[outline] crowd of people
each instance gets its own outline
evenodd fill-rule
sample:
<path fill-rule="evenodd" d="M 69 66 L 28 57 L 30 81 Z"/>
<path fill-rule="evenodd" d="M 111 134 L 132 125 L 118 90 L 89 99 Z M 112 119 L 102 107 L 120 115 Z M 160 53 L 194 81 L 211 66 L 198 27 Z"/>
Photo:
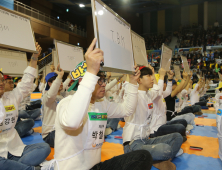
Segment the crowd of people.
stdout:
<path fill-rule="evenodd" d="M 161 49 L 163 43 L 167 45 L 169 45 L 170 41 L 171 43 L 172 36 L 170 35 L 165 35 L 165 36 L 162 34 L 158 35 L 150 35 L 146 37 L 145 38 L 146 49 L 149 50 L 157 50 Z"/>
<path fill-rule="evenodd" d="M 68 21 L 66 22 L 69 27 L 71 31 L 77 33 L 77 29 L 81 31 L 85 32 L 85 29 L 80 26 L 77 26 L 77 24 L 74 25 L 70 22 Z"/>
<path fill-rule="evenodd" d="M 195 27 L 191 29 L 188 29 L 183 27 L 178 31 L 173 33 L 178 39 L 178 44 L 176 48 L 180 48 L 199 47 L 203 47 L 205 51 L 206 50 L 205 47 L 208 46 L 217 46 L 221 45 L 222 36 L 220 36 L 222 33 L 222 28 L 218 27 L 210 27 L 206 30 L 205 30 L 200 26 L 197 28 Z"/>
<path fill-rule="evenodd" d="M 175 170 L 176 166 L 171 161 L 176 157 L 183 155 L 183 150 L 180 146 L 186 141 L 190 131 L 193 128 L 195 115 L 202 115 L 201 108 L 206 108 L 210 96 L 206 94 L 211 80 L 206 78 L 197 72 L 195 73 L 183 71 L 180 81 L 174 78 L 175 74 L 172 70 L 168 72 L 161 67 L 156 74 L 153 66 L 135 66 L 135 74 L 131 75 L 122 75 L 119 77 L 111 80 L 111 74 L 100 70 L 100 63 L 104 60 L 103 55 L 103 51 L 99 49 L 94 49 L 97 39 L 94 39 L 92 43 L 89 47 L 85 55 L 85 61 L 78 64 L 64 82 L 62 82 L 64 74 L 63 68 L 51 66 L 51 72 L 43 76 L 39 85 L 39 89 L 42 93 L 42 99 L 34 102 L 30 102 L 30 95 L 38 85 L 38 78 L 34 81 L 36 74 L 37 61 L 41 51 L 41 47 L 36 43 L 36 48 L 39 53 L 32 56 L 30 64 L 24 72 L 24 76 L 19 78 L 13 78 L 0 72 L 0 148 L 0 167 L 4 170 L 10 169 L 27 170 L 40 170 L 42 165 L 49 169 L 53 168 L 57 170 L 62 169 L 104 170 L 111 169 L 151 169 L 152 165 L 161 170 Z M 113 158 L 101 163 L 101 148 L 103 144 L 105 136 L 118 129 L 118 123 L 120 119 L 126 122 L 123 131 L 123 144 L 124 154 Z M 42 119 L 42 137 L 45 143 L 38 143 L 30 145 L 24 145 L 21 138 L 32 134 L 33 121 L 37 119 Z M 50 147 L 55 149 L 54 159 L 48 164 L 41 164 L 51 152 Z M 222 109 L 220 103 L 220 96 L 216 96 L 217 107 Z M 198 75 L 198 79 L 195 83 L 194 74 Z M 222 92 L 222 83 L 219 86 L 219 92 Z M 189 97 L 191 102 L 191 106 L 187 105 Z M 191 53 L 188 53 L 188 59 Z"/>

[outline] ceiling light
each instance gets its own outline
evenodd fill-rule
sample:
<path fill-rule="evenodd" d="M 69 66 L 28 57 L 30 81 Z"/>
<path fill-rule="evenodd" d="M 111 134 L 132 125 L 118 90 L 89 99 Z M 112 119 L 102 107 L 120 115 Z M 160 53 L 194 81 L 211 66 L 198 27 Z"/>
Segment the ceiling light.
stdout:
<path fill-rule="evenodd" d="M 81 43 L 77 43 L 78 47 L 80 44 Z"/>
<path fill-rule="evenodd" d="M 61 17 L 57 16 L 57 20 L 58 19 Z"/>
<path fill-rule="evenodd" d="M 79 4 L 79 5 L 81 8 L 86 6 L 83 4 Z"/>
<path fill-rule="evenodd" d="M 66 12 L 69 12 L 69 9 L 66 9 Z"/>

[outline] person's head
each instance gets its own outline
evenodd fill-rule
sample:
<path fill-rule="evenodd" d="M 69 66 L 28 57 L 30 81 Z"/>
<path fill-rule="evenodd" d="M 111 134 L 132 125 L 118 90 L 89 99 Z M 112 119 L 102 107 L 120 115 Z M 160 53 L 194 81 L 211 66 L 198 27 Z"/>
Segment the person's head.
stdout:
<path fill-rule="evenodd" d="M 141 72 L 141 74 L 138 80 L 138 83 L 140 87 L 146 91 L 153 87 L 154 81 L 153 74 L 151 69 L 147 67 L 145 67 L 140 70 Z"/>
<path fill-rule="evenodd" d="M 54 72 L 50 72 L 52 73 L 47 74 L 45 78 L 47 85 L 45 90 L 49 90 L 53 83 L 56 79 L 58 75 Z M 62 81 L 58 92 L 62 91 L 63 89 L 63 84 Z"/>
<path fill-rule="evenodd" d="M 16 77 L 15 79 L 14 77 L 14 83 L 16 87 L 19 82 L 21 82 L 22 78 L 23 77 Z"/>
<path fill-rule="evenodd" d="M 100 72 L 96 75 L 99 77 L 100 77 L 100 78 L 97 83 L 95 87 L 95 89 L 92 94 L 92 98 L 94 101 L 97 100 L 102 99 L 105 95 L 105 89 L 107 80 L 106 79 L 106 73 L 104 72 Z"/>
<path fill-rule="evenodd" d="M 13 78 L 7 75 L 4 75 L 5 83 L 5 92 L 12 91 L 14 89 L 14 85 Z"/>
<path fill-rule="evenodd" d="M 0 96 L 1 98 L 4 93 L 5 91 L 5 82 L 4 75 L 0 70 Z"/>

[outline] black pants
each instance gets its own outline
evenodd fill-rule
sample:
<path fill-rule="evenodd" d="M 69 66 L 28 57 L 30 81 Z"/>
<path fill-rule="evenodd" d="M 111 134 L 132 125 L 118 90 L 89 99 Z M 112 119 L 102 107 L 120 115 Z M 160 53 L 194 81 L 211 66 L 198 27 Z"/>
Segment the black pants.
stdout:
<path fill-rule="evenodd" d="M 41 108 L 41 100 L 37 100 L 29 103 L 31 104 L 26 106 L 26 110 L 33 110 L 39 108 Z"/>
<path fill-rule="evenodd" d="M 203 106 L 207 106 L 207 102 L 209 101 L 206 100 L 202 100 L 204 101 L 200 101 L 196 103 L 194 104 L 196 105 Z"/>
<path fill-rule="evenodd" d="M 106 161 L 100 163 L 94 166 L 91 170 L 150 170 L 152 166 L 152 157 L 150 153 L 148 151 L 144 150 L 136 150 L 138 151 L 129 152 L 129 153 L 118 156 Z"/>
<path fill-rule="evenodd" d="M 159 127 L 157 131 L 154 132 L 154 134 L 150 134 L 150 138 L 152 138 L 165 135 L 177 132 L 181 134 L 182 136 L 186 136 L 186 132 L 187 122 L 185 119 L 180 119 L 176 120 L 170 121 L 163 125 Z"/>
<path fill-rule="evenodd" d="M 48 143 L 50 147 L 54 148 L 55 134 L 55 130 L 51 132 L 44 138 L 42 139 L 47 143 Z"/>

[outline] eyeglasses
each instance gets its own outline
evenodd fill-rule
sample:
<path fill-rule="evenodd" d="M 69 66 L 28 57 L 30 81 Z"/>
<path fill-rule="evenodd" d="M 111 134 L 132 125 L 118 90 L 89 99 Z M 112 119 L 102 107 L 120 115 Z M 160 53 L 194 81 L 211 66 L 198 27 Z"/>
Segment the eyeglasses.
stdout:
<path fill-rule="evenodd" d="M 11 85 L 13 85 L 15 83 L 12 81 L 8 82 L 5 82 Z"/>
<path fill-rule="evenodd" d="M 106 84 L 107 83 L 107 79 L 103 78 L 101 78 L 98 80 L 98 84 L 101 86 L 104 82 Z"/>

